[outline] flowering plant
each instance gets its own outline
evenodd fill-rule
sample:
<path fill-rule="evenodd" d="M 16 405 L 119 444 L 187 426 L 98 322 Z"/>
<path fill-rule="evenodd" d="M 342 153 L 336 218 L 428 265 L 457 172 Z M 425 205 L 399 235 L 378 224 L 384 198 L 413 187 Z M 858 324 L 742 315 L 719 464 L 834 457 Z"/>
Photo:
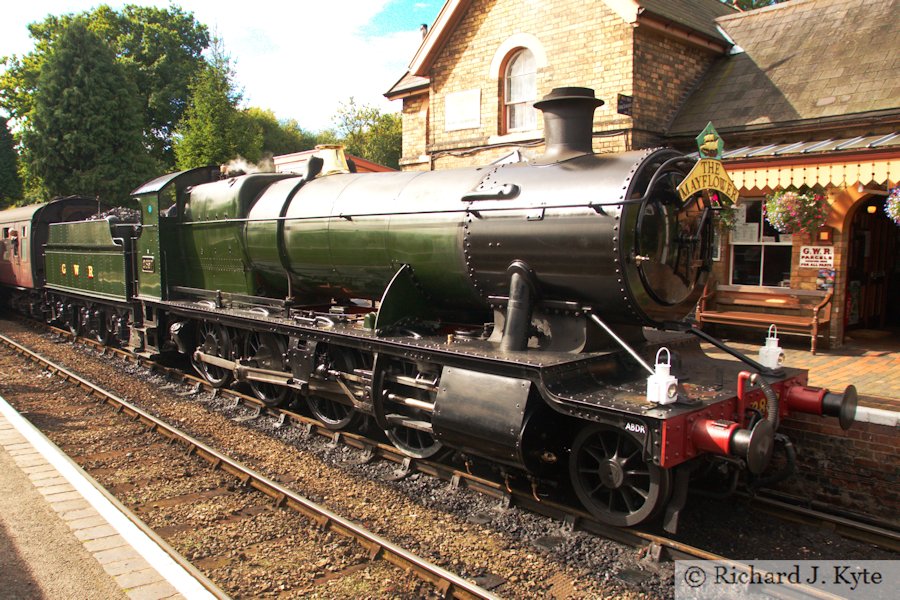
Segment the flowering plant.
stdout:
<path fill-rule="evenodd" d="M 782 190 L 768 195 L 764 206 L 766 220 L 780 233 L 814 232 L 825 223 L 827 212 L 826 196 L 812 192 L 801 193 L 789 190 Z"/>
<path fill-rule="evenodd" d="M 733 206 L 729 206 L 727 207 L 722 207 L 715 212 L 716 222 L 721 232 L 733 231 L 735 229 L 737 222 L 737 209 Z"/>
<path fill-rule="evenodd" d="M 894 223 L 900 226 L 900 187 L 896 187 L 891 189 L 885 203 L 884 210 L 888 217 L 894 221 Z"/>
<path fill-rule="evenodd" d="M 722 202 L 717 193 L 711 191 L 709 197 L 711 207 L 714 209 L 713 214 L 715 224 L 721 232 L 733 231 L 736 226 L 737 214 L 737 210 L 734 204 L 730 200 L 726 203 Z"/>

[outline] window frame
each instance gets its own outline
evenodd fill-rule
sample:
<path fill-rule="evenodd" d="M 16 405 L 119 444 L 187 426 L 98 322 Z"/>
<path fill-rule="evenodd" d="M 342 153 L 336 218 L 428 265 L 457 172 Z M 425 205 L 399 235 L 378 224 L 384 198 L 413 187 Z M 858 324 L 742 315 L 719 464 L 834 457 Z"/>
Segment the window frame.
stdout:
<path fill-rule="evenodd" d="M 529 47 L 517 47 L 508 54 L 502 69 L 501 94 L 501 112 L 502 134 L 516 133 L 520 132 L 533 131 L 537 128 L 537 112 L 533 105 L 537 100 L 537 81 L 538 59 Z M 511 101 L 511 81 L 513 77 L 525 77 L 529 75 L 532 79 L 530 93 L 531 99 L 524 98 L 520 100 Z M 523 126 L 513 127 L 510 121 L 512 115 L 511 106 L 522 106 L 531 111 L 531 118 Z M 531 70 L 525 73 L 513 76 L 510 72 L 518 60 L 527 54 L 530 58 Z"/>
<path fill-rule="evenodd" d="M 748 207 L 750 203 L 759 203 L 759 221 L 755 221 L 751 224 L 758 225 L 755 241 L 745 240 L 735 241 L 737 231 L 733 230 L 730 234 L 729 239 L 728 280 L 731 285 L 737 285 L 775 289 L 791 288 L 791 276 L 793 272 L 793 251 L 789 250 L 789 258 L 787 266 L 788 277 L 786 286 L 764 283 L 766 256 L 766 248 L 786 248 L 791 249 L 793 245 L 793 237 L 788 234 L 781 234 L 774 230 L 765 219 L 763 209 L 764 198 L 741 198 L 741 206 Z M 759 267 L 757 283 L 734 282 L 736 247 L 760 247 Z M 736 227 L 752 223 L 736 223 Z M 768 240 L 764 238 L 775 238 Z"/>

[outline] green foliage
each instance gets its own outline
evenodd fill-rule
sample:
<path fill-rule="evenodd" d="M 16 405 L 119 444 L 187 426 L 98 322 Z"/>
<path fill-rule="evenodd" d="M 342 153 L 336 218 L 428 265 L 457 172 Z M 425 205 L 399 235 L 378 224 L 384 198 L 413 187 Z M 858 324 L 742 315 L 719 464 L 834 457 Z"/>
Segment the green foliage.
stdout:
<path fill-rule="evenodd" d="M 225 54 L 220 41 L 215 40 L 209 64 L 194 78 L 190 88 L 189 102 L 183 119 L 177 129 L 174 144 L 176 166 L 182 170 L 207 165 L 222 164 L 236 157 L 242 150 L 261 146 L 261 131 L 253 127 L 246 128 L 248 122 L 237 108 L 242 96 L 233 83 L 233 73 L 229 57 Z"/>
<path fill-rule="evenodd" d="M 733 205 L 731 206 L 724 206 L 715 210 L 714 217 L 716 226 L 723 232 L 729 232 L 734 230 L 737 224 L 737 207 Z"/>
<path fill-rule="evenodd" d="M 747 11 L 787 1 L 788 0 L 721 0 L 726 4 L 732 5 L 742 10 Z"/>
<path fill-rule="evenodd" d="M 0 117 L 0 208 L 6 208 L 22 197 L 23 188 L 18 173 L 18 156 L 14 145 L 14 141 L 5 118 Z"/>
<path fill-rule="evenodd" d="M 125 67 L 127 75 L 137 89 L 135 97 L 139 100 L 145 144 L 162 168 L 170 168 L 174 163 L 171 141 L 175 125 L 182 117 L 188 98 L 188 84 L 204 63 L 202 54 L 209 44 L 209 36 L 206 26 L 197 22 L 191 14 L 174 5 L 164 9 L 127 4 L 118 12 L 105 5 L 76 15 L 49 16 L 43 21 L 29 25 L 30 34 L 35 41 L 35 50 L 21 57 L 6 57 L 1 61 L 8 68 L 0 77 L 0 104 L 17 121 L 27 125 L 32 111 L 40 73 L 56 40 L 74 21 L 81 21 L 115 51 L 117 61 Z"/>
<path fill-rule="evenodd" d="M 379 109 L 367 105 L 359 106 L 351 96 L 348 102 L 341 104 L 334 118 L 337 135 L 349 153 L 392 168 L 398 168 L 402 147 L 402 125 L 400 115 L 395 113 L 382 113 Z M 321 137 L 319 143 L 324 143 Z"/>
<path fill-rule="evenodd" d="M 154 168 L 142 144 L 141 118 L 135 85 L 126 75 L 123 67 L 116 62 L 114 52 L 95 34 L 89 30 L 87 22 L 77 19 L 72 21 L 55 41 L 43 64 L 33 99 L 33 106 L 23 134 L 25 157 L 31 174 L 39 179 L 45 192 L 51 196 L 77 194 L 95 195 L 106 201 L 115 201 L 128 194 L 135 185 L 148 177 Z"/>
<path fill-rule="evenodd" d="M 243 112 L 246 122 L 246 127 L 255 129 L 260 135 L 258 148 L 245 148 L 243 156 L 249 160 L 256 161 L 267 155 L 282 155 L 312 149 L 319 142 L 316 135 L 310 132 L 303 130 L 295 120 L 279 121 L 272 111 L 259 108 L 252 107 Z"/>

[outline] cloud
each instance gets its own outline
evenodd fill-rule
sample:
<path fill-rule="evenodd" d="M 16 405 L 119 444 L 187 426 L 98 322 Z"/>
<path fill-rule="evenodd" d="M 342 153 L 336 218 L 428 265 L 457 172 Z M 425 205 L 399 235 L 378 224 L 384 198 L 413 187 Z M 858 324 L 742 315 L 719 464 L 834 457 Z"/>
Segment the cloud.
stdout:
<path fill-rule="evenodd" d="M 178 4 L 223 39 L 226 52 L 231 55 L 236 73 L 236 83 L 244 90 L 245 104 L 272 110 L 278 118 L 294 118 L 306 129 L 319 130 L 327 127 L 340 102 L 355 96 L 358 103 L 375 105 L 385 111 L 399 111 L 400 102 L 389 102 L 382 96 L 404 73 L 421 40 L 417 22 L 411 30 L 383 34 L 373 33 L 367 26 L 392 0 L 295 1 L 274 0 L 264 3 L 229 4 L 216 0 L 182 0 Z M 26 29 L 27 23 L 43 20 L 47 14 L 61 14 L 89 10 L 97 3 L 89 0 L 48 0 L 38 3 L 13 3 L 4 8 L 4 18 L 0 20 L 0 55 L 28 53 L 33 47 Z M 170 2 L 160 0 L 141 2 L 147 5 L 168 6 Z M 125 2 L 109 1 L 109 5 L 118 10 Z"/>
<path fill-rule="evenodd" d="M 386 4 L 388 0 L 344 0 L 337 2 L 276 4 L 275 9 L 254 13 L 233 12 L 194 7 L 195 17 L 209 25 L 221 37 L 234 62 L 237 82 L 244 90 L 245 104 L 270 109 L 280 118 L 295 118 L 304 128 L 315 130 L 327 128 L 340 102 L 355 96 L 358 103 L 371 104 L 388 111 L 399 111 L 399 103 L 389 103 L 382 95 L 405 71 L 421 40 L 419 31 L 397 32 L 381 35 L 364 34 L 365 27 Z"/>

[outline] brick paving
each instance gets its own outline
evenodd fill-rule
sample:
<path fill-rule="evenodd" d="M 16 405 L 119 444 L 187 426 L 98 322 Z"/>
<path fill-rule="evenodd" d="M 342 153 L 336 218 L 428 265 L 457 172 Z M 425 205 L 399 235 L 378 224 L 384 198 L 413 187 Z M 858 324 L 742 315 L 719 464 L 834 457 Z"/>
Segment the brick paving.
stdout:
<path fill-rule="evenodd" d="M 785 362 L 787 366 L 809 370 L 809 385 L 824 387 L 840 393 L 847 385 L 854 384 L 860 396 L 860 404 L 900 412 L 900 339 L 887 338 L 882 340 L 854 341 L 838 349 L 821 349 L 813 356 L 803 341 L 794 342 L 782 340 L 785 353 Z M 762 340 L 757 343 L 749 343 L 745 341 L 728 341 L 730 345 L 755 358 Z M 718 358 L 731 358 L 710 346 L 705 349 L 709 355 Z"/>
<path fill-rule="evenodd" d="M 134 600 L 173 600 L 184 597 L 132 547 L 106 519 L 97 512 L 55 467 L 18 432 L 11 425 L 4 415 L 0 414 L 0 451 L 8 456 L 20 470 L 9 469 L 0 474 L 0 478 L 21 477 L 26 476 L 36 490 L 69 528 L 71 535 L 81 543 L 88 557 L 92 556 L 114 581 L 126 596 Z M 43 539 L 47 547 L 42 551 L 52 553 L 62 544 L 56 539 Z M 86 590 L 96 584 L 96 580 L 87 579 L 82 583 Z"/>

